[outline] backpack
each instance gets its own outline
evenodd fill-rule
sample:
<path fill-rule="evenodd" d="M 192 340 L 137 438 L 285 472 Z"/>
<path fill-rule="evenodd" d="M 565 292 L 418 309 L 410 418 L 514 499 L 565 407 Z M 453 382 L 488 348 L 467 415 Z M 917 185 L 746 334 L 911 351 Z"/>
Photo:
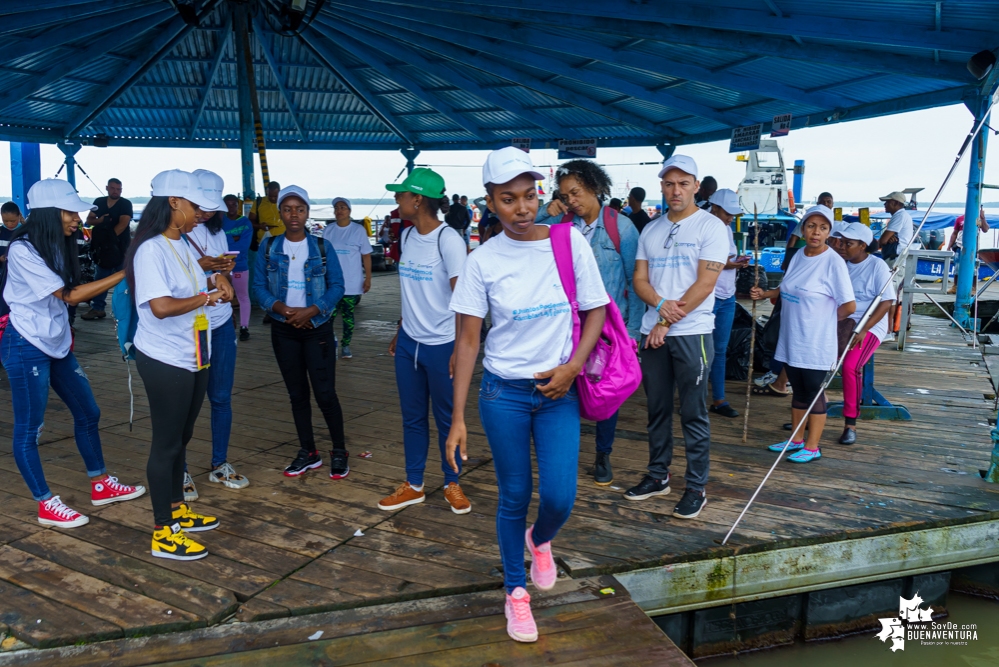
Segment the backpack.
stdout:
<path fill-rule="evenodd" d="M 124 258 L 117 236 L 114 230 L 114 225 L 109 222 L 105 222 L 97 225 L 91 229 L 90 250 L 91 259 L 100 267 L 106 269 L 112 269 L 121 265 Z"/>
<path fill-rule="evenodd" d="M 412 226 L 406 231 L 405 235 L 400 241 L 399 262 L 402 258 L 404 249 L 405 241 L 407 241 L 415 226 Z M 437 238 L 437 247 L 439 256 L 443 261 L 443 256 L 441 248 L 441 237 L 446 230 L 442 229 Z"/>
<path fill-rule="evenodd" d="M 642 374 L 637 355 L 637 344 L 629 335 L 624 320 L 614 302 L 611 298 L 606 306 L 606 317 L 600 337 L 575 382 L 579 398 L 580 413 L 583 418 L 598 421 L 607 419 L 614 415 L 642 382 Z M 572 339 L 574 352 L 579 344 L 582 326 L 576 294 L 576 284 L 572 258 L 571 238 L 572 226 L 559 224 L 550 226 L 550 237 L 559 276 L 571 306 L 573 323 Z"/>
<path fill-rule="evenodd" d="M 609 206 L 603 206 L 603 220 L 606 231 L 612 242 L 616 251 L 621 254 L 621 246 L 620 235 L 618 225 L 618 212 Z M 561 221 L 563 223 L 572 223 L 575 217 L 573 213 L 569 212 L 564 215 Z"/>

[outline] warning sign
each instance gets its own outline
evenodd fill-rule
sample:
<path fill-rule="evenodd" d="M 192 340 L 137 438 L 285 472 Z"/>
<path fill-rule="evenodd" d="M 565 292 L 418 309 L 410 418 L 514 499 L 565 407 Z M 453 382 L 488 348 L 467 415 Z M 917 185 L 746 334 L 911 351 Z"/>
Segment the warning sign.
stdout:
<path fill-rule="evenodd" d="M 523 151 L 529 153 L 531 148 L 531 138 L 511 138 L 511 145 L 522 150 Z"/>
<path fill-rule="evenodd" d="M 762 123 L 743 127 L 733 128 L 730 142 L 729 153 L 751 150 L 755 150 L 759 148 L 762 129 Z"/>
<path fill-rule="evenodd" d="M 572 139 L 570 140 L 560 140 L 558 148 L 558 159 L 588 158 L 595 159 L 597 151 L 597 139 Z"/>
<path fill-rule="evenodd" d="M 773 117 L 771 132 L 770 136 L 771 138 L 787 136 L 791 130 L 792 114 L 782 114 Z"/>

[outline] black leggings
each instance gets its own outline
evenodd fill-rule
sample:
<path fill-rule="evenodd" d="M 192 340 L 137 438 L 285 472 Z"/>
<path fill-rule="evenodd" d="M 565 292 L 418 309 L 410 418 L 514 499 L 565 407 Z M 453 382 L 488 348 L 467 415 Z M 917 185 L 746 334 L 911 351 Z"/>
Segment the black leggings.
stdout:
<path fill-rule="evenodd" d="M 793 391 L 792 402 L 792 409 L 806 410 L 821 389 L 826 375 L 826 371 L 814 369 L 805 369 L 793 367 L 785 364 L 784 368 L 787 374 L 788 381 L 792 386 Z M 828 409 L 824 390 L 810 413 L 814 415 L 825 415 Z"/>
<path fill-rule="evenodd" d="M 172 504 L 183 501 L 184 466 L 186 447 L 193 435 L 194 426 L 206 394 L 209 378 L 209 369 L 194 372 L 176 367 L 154 359 L 137 350 L 136 365 L 145 387 L 150 407 L 152 438 L 147 468 L 147 476 L 156 527 L 172 524 Z"/>

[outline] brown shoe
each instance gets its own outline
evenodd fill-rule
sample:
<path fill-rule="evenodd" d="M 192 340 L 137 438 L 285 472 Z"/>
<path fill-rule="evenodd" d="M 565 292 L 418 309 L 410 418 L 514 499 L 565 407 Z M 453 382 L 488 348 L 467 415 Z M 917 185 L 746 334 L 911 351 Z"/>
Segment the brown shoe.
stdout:
<path fill-rule="evenodd" d="M 91 310 L 81 315 L 81 318 L 89 321 L 98 319 L 102 319 L 106 317 L 106 311 L 101 311 Z"/>
<path fill-rule="evenodd" d="M 379 501 L 378 505 L 379 509 L 390 511 L 400 509 L 407 506 L 424 502 L 425 498 L 425 494 L 423 490 L 417 491 L 407 482 L 403 482 L 394 493 Z"/>
<path fill-rule="evenodd" d="M 444 490 L 445 497 L 451 506 L 452 511 L 456 514 L 465 514 L 471 512 L 471 504 L 457 483 L 453 482 L 447 485 Z"/>

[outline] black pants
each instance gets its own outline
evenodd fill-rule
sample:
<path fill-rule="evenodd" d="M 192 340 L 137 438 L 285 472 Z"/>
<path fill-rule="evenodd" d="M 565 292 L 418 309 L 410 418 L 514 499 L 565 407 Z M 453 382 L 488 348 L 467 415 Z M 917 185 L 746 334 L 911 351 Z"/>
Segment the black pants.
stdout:
<path fill-rule="evenodd" d="M 172 524 L 172 503 L 183 502 L 183 484 L 186 447 L 193 435 L 194 426 L 206 394 L 209 378 L 209 369 L 194 372 L 166 364 L 137 351 L 136 365 L 146 390 L 150 406 L 152 438 L 147 469 L 147 478 L 156 527 Z"/>
<path fill-rule="evenodd" d="M 816 396 L 821 391 L 827 372 L 823 370 L 798 368 L 785 364 L 788 381 L 792 386 L 793 391 L 792 402 L 792 409 L 806 410 Z M 814 415 L 823 415 L 827 413 L 827 403 L 825 394 L 823 391 L 810 413 Z"/>
<path fill-rule="evenodd" d="M 295 426 L 302 449 L 312 452 L 316 450 L 311 415 L 310 383 L 329 430 L 334 449 L 345 449 L 344 421 L 342 411 L 335 388 L 336 341 L 331 320 L 314 329 L 299 329 L 282 322 L 274 321 L 271 328 L 274 353 L 289 394 Z"/>

